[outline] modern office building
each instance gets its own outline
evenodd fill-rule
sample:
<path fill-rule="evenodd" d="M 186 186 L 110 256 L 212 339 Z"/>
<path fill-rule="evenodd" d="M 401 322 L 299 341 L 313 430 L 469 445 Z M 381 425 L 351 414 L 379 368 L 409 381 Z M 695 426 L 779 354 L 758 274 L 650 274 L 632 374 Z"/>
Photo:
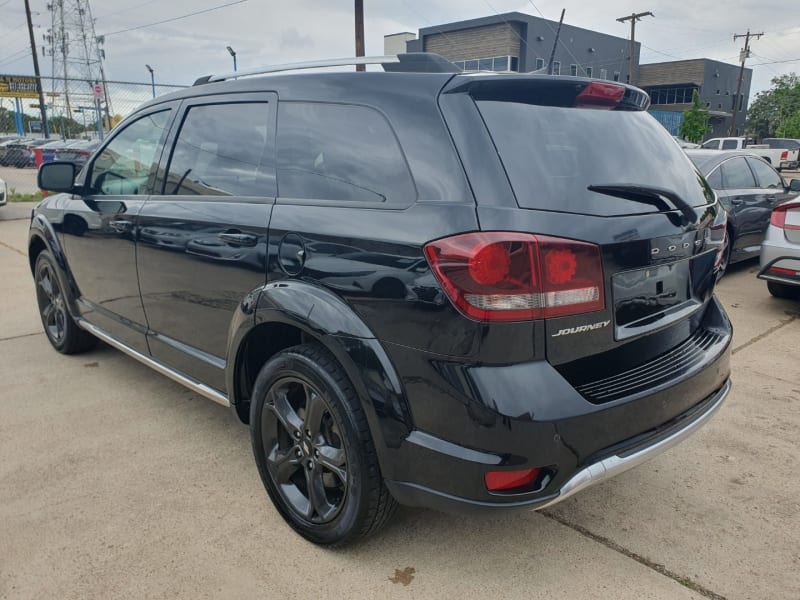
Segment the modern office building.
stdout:
<path fill-rule="evenodd" d="M 406 47 L 409 52 L 435 52 L 454 62 L 467 71 L 490 70 L 506 70 L 526 72 L 545 68 L 552 52 L 558 27 L 557 22 L 517 12 L 512 12 L 493 16 L 422 28 L 417 39 L 408 41 Z M 565 23 L 562 27 L 553 62 L 554 74 L 587 76 L 609 80 L 628 81 L 630 43 L 626 39 L 576 27 Z M 635 43 L 634 65 L 638 64 L 640 44 Z M 620 24 L 621 33 L 627 30 Z"/>
<path fill-rule="evenodd" d="M 734 136 L 743 134 L 753 69 L 745 69 L 740 94 L 736 96 L 740 66 L 703 58 L 641 65 L 637 85 L 649 93 L 651 98 L 651 113 L 676 136 L 683 112 L 690 110 L 694 90 L 698 90 L 701 100 L 709 111 L 711 129 L 706 138 L 727 136 L 732 122 L 734 105 L 738 103 Z"/>

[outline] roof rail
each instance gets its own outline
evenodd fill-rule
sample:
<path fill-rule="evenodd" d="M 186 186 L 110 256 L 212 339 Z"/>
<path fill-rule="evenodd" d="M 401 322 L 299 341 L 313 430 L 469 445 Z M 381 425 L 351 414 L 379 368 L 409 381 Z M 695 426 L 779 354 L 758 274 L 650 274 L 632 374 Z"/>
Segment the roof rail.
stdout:
<path fill-rule="evenodd" d="M 300 62 L 266 66 L 215 75 L 210 75 L 197 79 L 194 85 L 216 82 L 248 76 L 269 74 L 304 69 L 373 64 L 381 64 L 386 72 L 423 72 L 456 73 L 462 71 L 458 67 L 438 54 L 424 53 L 402 53 L 397 55 L 339 58 Z"/>

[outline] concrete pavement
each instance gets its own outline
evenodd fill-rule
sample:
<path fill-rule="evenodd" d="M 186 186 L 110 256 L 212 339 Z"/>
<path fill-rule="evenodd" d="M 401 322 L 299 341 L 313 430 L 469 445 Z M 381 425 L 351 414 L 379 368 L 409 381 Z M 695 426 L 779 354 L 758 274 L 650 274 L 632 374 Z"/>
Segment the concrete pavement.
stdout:
<path fill-rule="evenodd" d="M 85 355 L 65 357 L 52 350 L 41 332 L 25 250 L 28 217 L 0 223 L 0 277 L 4 307 L 0 314 L 0 565 L 0 599 L 55 598 L 475 598 L 800 598 L 800 482 L 793 471 L 800 457 L 800 376 L 797 368 L 800 303 L 772 299 L 750 263 L 733 267 L 718 289 L 736 328 L 733 361 L 735 387 L 727 405 L 701 433 L 655 460 L 542 513 L 526 512 L 491 518 L 465 518 L 402 508 L 388 529 L 359 546 L 339 551 L 319 549 L 292 533 L 269 504 L 252 460 L 247 429 L 228 412 L 104 345 Z"/>

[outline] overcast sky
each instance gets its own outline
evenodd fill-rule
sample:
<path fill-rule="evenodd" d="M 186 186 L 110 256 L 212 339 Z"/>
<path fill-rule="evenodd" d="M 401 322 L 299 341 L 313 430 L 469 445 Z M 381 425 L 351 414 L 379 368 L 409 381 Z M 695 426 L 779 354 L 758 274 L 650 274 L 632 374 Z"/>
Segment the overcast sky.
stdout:
<path fill-rule="evenodd" d="M 221 9 L 159 25 L 120 33 L 114 32 L 225 4 L 236 0 L 95 0 L 92 5 L 98 35 L 106 34 L 106 74 L 108 79 L 150 82 L 145 63 L 154 66 L 157 82 L 188 84 L 201 75 L 232 70 L 232 59 L 225 49 L 229 44 L 236 50 L 240 68 L 309 59 L 353 55 L 353 0 L 247 0 Z M 764 32 L 766 36 L 752 42 L 752 56 L 748 63 L 755 70 L 751 95 L 768 87 L 771 78 L 800 68 L 800 4 L 784 0 L 695 0 L 689 3 L 672 0 L 607 0 L 589 3 L 583 0 L 365 0 L 366 54 L 383 54 L 383 34 L 417 30 L 421 27 L 512 11 L 518 11 L 557 20 L 562 8 L 566 8 L 566 23 L 628 38 L 630 27 L 614 19 L 627 14 L 649 10 L 656 15 L 637 24 L 637 40 L 643 43 L 641 63 L 703 57 L 736 63 L 742 42 L 733 43 L 733 33 Z M 25 19 L 23 0 L 0 0 L 0 74 L 33 74 Z M 50 24 L 50 14 L 46 9 L 47 0 L 30 0 L 38 45 Z M 50 74 L 50 58 L 41 59 L 42 75 Z"/>

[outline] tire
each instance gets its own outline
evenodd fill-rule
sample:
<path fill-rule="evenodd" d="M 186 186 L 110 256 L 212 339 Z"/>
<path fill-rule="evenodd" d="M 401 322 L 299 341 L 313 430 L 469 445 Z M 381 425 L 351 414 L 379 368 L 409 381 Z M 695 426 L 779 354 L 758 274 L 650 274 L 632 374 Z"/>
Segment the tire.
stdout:
<path fill-rule="evenodd" d="M 727 232 L 725 240 L 725 248 L 723 252 L 723 257 L 718 271 L 716 280 L 717 282 L 723 277 L 729 266 L 732 253 L 732 249 L 734 241 L 730 228 Z"/>
<path fill-rule="evenodd" d="M 767 288 L 771 295 L 777 298 L 786 299 L 800 299 L 800 289 L 796 287 L 771 281 L 767 281 Z"/>
<path fill-rule="evenodd" d="M 333 356 L 319 344 L 305 344 L 286 349 L 274 356 L 261 369 L 255 383 L 251 399 L 250 426 L 253 451 L 262 481 L 276 509 L 291 527 L 306 539 L 320 545 L 337 546 L 359 540 L 379 530 L 390 518 L 397 506 L 383 481 L 368 424 L 359 399 L 346 375 Z"/>
<path fill-rule="evenodd" d="M 97 339 L 89 333 L 79 327 L 69 313 L 68 306 L 68 300 L 64 292 L 64 287 L 58 276 L 58 270 L 51 254 L 44 249 L 37 257 L 34 270 L 37 302 L 40 316 L 45 333 L 52 346 L 59 352 L 66 354 L 76 354 L 90 350 L 96 345 Z"/>

